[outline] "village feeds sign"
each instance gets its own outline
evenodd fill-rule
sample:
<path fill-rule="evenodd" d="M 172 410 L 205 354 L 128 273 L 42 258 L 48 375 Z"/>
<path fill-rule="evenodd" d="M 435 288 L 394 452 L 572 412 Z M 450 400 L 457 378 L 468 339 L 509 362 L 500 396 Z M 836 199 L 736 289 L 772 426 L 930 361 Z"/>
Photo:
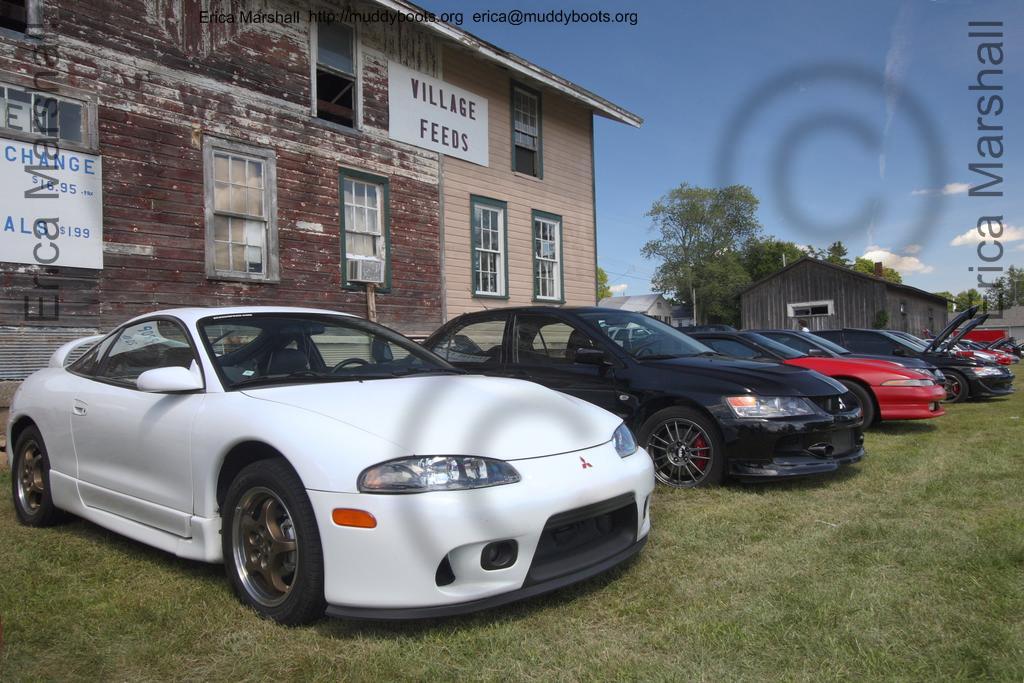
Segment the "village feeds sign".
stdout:
<path fill-rule="evenodd" d="M 39 145 L 37 153 L 32 143 L 4 139 L 0 138 L 0 262 L 95 269 L 103 269 L 102 234 L 102 189 L 101 160 L 99 156 Z"/>
<path fill-rule="evenodd" d="M 487 99 L 427 75 L 412 70 L 393 61 L 389 61 L 389 138 L 459 158 L 484 166 L 488 166 L 488 104 Z"/>

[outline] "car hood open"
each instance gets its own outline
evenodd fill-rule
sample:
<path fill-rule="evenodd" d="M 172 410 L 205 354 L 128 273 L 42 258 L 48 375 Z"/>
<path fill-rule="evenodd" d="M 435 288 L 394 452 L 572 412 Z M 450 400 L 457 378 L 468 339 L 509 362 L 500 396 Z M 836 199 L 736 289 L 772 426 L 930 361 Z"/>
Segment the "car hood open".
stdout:
<path fill-rule="evenodd" d="M 925 349 L 925 353 L 930 353 L 939 349 L 943 343 L 961 324 L 974 317 L 978 309 L 978 306 L 972 306 L 962 312 L 949 321 L 944 329 L 934 336 L 928 347 Z"/>
<path fill-rule="evenodd" d="M 370 433 L 400 446 L 411 455 L 476 455 L 505 460 L 514 460 L 545 456 L 589 448 L 610 440 L 621 419 L 591 404 L 527 381 L 468 375 L 426 375 L 400 378 L 294 385 L 248 389 L 243 392 L 251 398 L 279 403 L 310 411 Z"/>

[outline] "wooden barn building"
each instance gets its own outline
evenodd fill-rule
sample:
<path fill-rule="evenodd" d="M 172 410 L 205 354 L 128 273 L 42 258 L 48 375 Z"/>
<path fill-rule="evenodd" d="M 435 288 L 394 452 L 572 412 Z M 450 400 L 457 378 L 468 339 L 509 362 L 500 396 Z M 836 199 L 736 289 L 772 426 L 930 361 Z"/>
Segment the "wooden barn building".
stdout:
<path fill-rule="evenodd" d="M 856 328 L 882 327 L 909 332 L 921 336 L 941 329 L 947 323 L 947 303 L 945 298 L 911 286 L 889 282 L 880 276 L 881 264 L 875 263 L 876 276 L 868 275 L 839 265 L 805 256 L 773 274 L 753 284 L 741 293 L 741 325 L 746 329 L 786 328 L 795 330 L 802 319 L 813 330 L 849 327 Z"/>

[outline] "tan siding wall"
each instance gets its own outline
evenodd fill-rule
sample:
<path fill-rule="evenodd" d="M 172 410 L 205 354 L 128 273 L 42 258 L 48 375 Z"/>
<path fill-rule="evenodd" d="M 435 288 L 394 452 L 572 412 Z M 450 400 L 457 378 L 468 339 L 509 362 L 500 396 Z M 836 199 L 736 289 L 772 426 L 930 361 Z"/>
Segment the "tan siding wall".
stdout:
<path fill-rule="evenodd" d="M 470 58 L 466 53 L 447 47 L 442 56 L 443 80 L 487 98 L 489 111 L 489 167 L 484 167 L 451 157 L 443 158 L 444 236 L 447 319 L 469 311 L 532 303 L 533 294 L 531 210 L 538 210 L 562 216 L 564 292 L 565 304 L 588 305 L 595 304 L 595 227 L 592 174 L 591 111 L 549 91 L 542 91 L 543 180 L 511 172 L 510 76 L 506 71 Z M 471 289 L 470 226 L 470 194 L 485 196 L 508 203 L 508 300 L 473 298 Z"/>

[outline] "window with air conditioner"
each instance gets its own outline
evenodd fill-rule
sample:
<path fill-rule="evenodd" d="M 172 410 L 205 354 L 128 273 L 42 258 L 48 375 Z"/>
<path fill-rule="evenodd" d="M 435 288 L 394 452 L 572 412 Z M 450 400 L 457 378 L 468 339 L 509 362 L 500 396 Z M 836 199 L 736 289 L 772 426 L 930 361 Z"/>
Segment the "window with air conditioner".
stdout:
<path fill-rule="evenodd" d="M 367 284 L 386 285 L 388 281 L 388 217 L 389 185 L 386 178 L 353 171 L 343 171 L 341 176 L 342 204 L 343 266 L 346 286 Z"/>
<path fill-rule="evenodd" d="M 357 112 L 358 98 L 357 56 L 355 28 L 347 24 L 333 23 L 329 24 L 314 24 L 312 31 L 312 53 L 316 55 L 312 86 L 314 115 L 319 118 L 352 128 L 358 128 Z"/>

